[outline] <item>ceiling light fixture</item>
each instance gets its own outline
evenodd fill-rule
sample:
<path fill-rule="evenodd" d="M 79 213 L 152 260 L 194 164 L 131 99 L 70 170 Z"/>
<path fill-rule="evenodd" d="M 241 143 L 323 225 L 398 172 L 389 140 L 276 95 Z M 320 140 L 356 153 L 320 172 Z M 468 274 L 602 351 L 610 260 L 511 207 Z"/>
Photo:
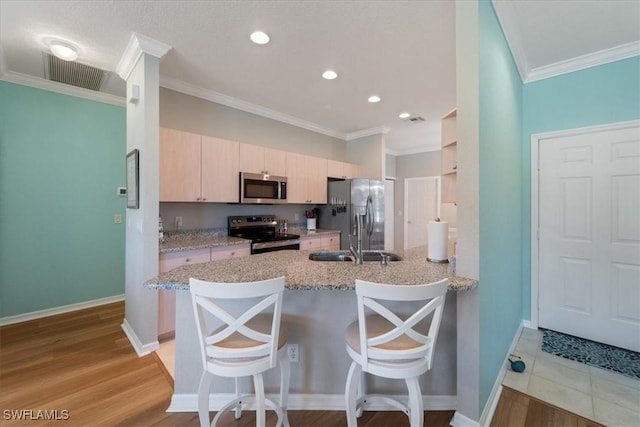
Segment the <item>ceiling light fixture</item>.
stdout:
<path fill-rule="evenodd" d="M 410 113 L 406 112 L 403 112 L 399 114 L 399 118 L 402 119 L 406 119 L 410 117 Z"/>
<path fill-rule="evenodd" d="M 322 75 L 323 78 L 327 80 L 331 80 L 336 79 L 338 75 L 337 74 L 335 71 L 331 70 L 326 70 Z"/>
<path fill-rule="evenodd" d="M 267 44 L 270 41 L 270 37 L 265 33 L 261 31 L 257 31 L 255 32 L 254 32 L 250 35 L 250 39 L 255 43 L 261 45 Z"/>
<path fill-rule="evenodd" d="M 75 61 L 78 57 L 78 53 L 76 48 L 70 44 L 62 41 L 54 40 L 56 41 L 51 41 L 50 46 L 51 53 L 55 56 L 63 60 L 68 61 Z"/>
<path fill-rule="evenodd" d="M 381 99 L 380 97 L 376 95 L 373 95 L 368 98 L 368 102 L 372 103 L 376 103 L 381 101 Z"/>

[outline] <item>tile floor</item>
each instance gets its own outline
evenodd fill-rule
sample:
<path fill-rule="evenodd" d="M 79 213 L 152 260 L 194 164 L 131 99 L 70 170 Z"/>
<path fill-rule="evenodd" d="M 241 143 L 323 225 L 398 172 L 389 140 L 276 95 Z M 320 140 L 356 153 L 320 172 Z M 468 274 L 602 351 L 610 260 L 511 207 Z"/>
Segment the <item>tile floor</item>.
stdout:
<path fill-rule="evenodd" d="M 640 380 L 635 379 L 552 355 L 541 351 L 542 331 L 524 328 L 522 332 L 513 354 L 520 356 L 527 366 L 523 373 L 517 373 L 510 370 L 505 374 L 502 384 L 563 409 L 606 425 L 615 426 L 640 426 Z"/>

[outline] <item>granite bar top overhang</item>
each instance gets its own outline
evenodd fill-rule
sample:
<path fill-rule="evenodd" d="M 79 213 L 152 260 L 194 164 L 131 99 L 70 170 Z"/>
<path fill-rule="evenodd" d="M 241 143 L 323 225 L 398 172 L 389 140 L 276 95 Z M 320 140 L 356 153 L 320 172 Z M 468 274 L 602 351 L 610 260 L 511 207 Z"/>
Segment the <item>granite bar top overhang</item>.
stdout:
<path fill-rule="evenodd" d="M 188 289 L 189 278 L 195 278 L 207 281 L 231 283 L 257 281 L 277 277 L 284 276 L 287 290 L 331 290 L 340 289 L 345 290 L 354 289 L 356 279 L 399 285 L 412 285 L 435 282 L 444 278 L 449 278 L 449 290 L 462 291 L 475 288 L 479 284 L 476 280 L 450 275 L 449 264 L 443 263 L 432 263 L 426 260 L 426 249 L 410 252 L 402 261 L 390 262 L 386 267 L 377 262 L 365 262 L 362 266 L 351 262 L 330 262 L 312 261 L 308 259 L 310 253 L 315 251 L 293 250 L 273 252 L 179 267 L 146 282 L 145 287 L 153 289 Z"/>

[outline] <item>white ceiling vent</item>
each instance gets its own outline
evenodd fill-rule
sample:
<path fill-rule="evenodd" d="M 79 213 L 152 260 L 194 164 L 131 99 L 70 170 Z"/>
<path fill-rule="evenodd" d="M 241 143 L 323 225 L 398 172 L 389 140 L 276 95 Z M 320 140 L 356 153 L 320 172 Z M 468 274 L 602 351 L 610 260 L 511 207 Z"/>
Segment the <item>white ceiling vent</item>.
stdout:
<path fill-rule="evenodd" d="M 424 118 L 419 116 L 414 116 L 416 117 L 411 117 L 407 119 L 410 122 L 415 124 L 417 123 L 424 122 L 425 120 Z"/>
<path fill-rule="evenodd" d="M 108 72 L 104 70 L 72 61 L 65 61 L 49 53 L 43 52 L 45 68 L 45 77 L 49 80 L 88 89 L 99 91 L 102 85 L 106 80 Z"/>

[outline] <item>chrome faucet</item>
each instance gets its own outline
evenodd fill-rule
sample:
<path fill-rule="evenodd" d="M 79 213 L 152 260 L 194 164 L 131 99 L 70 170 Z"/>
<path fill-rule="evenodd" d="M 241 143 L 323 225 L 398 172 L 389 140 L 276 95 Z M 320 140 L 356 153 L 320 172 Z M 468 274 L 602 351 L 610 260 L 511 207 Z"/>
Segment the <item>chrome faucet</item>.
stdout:
<path fill-rule="evenodd" d="M 353 256 L 357 265 L 363 265 L 362 242 L 362 232 L 364 220 L 366 214 L 356 214 L 355 219 L 354 227 L 355 235 L 351 234 L 349 236 L 349 242 L 350 246 L 349 248 L 350 252 Z M 352 240 L 352 236 L 357 238 L 357 247 L 354 249 Z"/>

